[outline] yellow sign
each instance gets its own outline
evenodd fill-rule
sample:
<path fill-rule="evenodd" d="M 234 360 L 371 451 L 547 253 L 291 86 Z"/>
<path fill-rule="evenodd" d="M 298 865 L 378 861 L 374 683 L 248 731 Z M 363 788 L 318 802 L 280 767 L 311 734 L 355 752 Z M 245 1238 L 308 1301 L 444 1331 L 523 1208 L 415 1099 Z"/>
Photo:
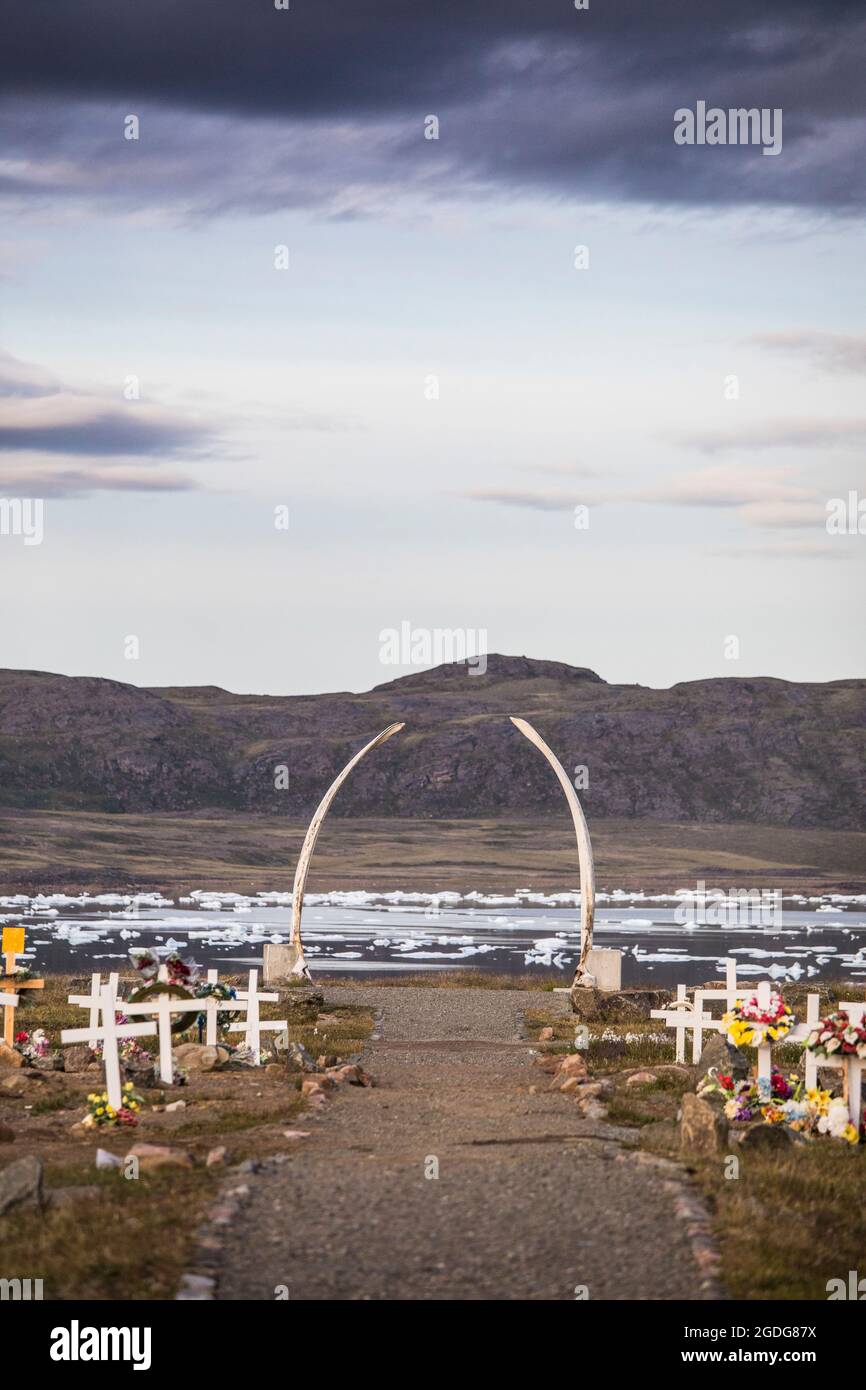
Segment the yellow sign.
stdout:
<path fill-rule="evenodd" d="M 4 927 L 2 933 L 2 954 L 20 954 L 24 952 L 25 946 L 25 929 L 21 927 Z"/>

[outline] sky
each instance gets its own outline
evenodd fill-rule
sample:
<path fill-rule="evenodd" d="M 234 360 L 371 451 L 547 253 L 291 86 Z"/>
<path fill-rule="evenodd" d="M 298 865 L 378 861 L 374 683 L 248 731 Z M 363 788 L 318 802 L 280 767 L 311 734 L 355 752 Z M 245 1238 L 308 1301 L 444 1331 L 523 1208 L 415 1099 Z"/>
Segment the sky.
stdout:
<path fill-rule="evenodd" d="M 0 78 L 0 665 L 164 686 L 201 684 L 273 694 L 365 689 L 417 668 L 425 642 L 394 653 L 384 634 L 409 628 L 445 657 L 475 647 L 589 666 L 609 681 L 659 686 L 717 675 L 822 681 L 866 675 L 864 635 L 866 283 L 863 272 L 866 10 L 843 0 L 686 6 L 679 0 L 592 0 L 580 10 L 565 0 L 465 0 L 422 7 L 416 0 L 182 0 L 31 0 L 6 19 Z M 677 111 L 756 107 L 776 121 L 782 145 L 676 143 Z M 39 542 L 14 519 L 23 502 L 42 505 Z"/>

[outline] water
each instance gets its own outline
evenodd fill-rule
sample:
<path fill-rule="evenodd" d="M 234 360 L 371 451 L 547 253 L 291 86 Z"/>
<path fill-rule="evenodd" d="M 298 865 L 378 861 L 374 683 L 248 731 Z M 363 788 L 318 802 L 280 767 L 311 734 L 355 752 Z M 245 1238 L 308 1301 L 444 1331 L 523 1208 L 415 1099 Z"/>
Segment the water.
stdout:
<path fill-rule="evenodd" d="M 366 976 L 471 968 L 504 973 L 525 972 L 566 984 L 572 976 L 579 948 L 579 894 L 544 895 L 521 890 L 513 894 L 332 893 L 308 895 L 304 912 L 304 945 L 312 973 Z M 725 955 L 737 958 L 739 976 L 803 982 L 841 976 L 866 984 L 866 895 L 785 898 L 777 922 L 763 926 L 757 914 L 737 913 L 726 923 L 689 924 L 684 919 L 688 896 L 599 894 L 594 943 L 623 950 L 623 984 L 663 987 L 723 979 Z M 176 949 L 202 964 L 231 974 L 261 963 L 263 944 L 290 940 L 290 895 L 278 893 L 252 896 L 202 891 L 177 901 L 156 894 L 80 896 L 0 897 L 0 921 L 27 927 L 27 963 L 49 973 L 124 970 L 130 947 L 148 946 L 165 955 Z"/>

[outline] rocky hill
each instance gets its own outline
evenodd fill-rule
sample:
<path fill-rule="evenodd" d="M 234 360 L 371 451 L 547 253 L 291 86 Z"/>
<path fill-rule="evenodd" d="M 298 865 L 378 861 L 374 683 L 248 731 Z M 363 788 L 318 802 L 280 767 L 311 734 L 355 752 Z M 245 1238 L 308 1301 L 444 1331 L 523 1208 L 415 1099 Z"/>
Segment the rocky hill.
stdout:
<path fill-rule="evenodd" d="M 713 679 L 683 683 L 666 690 L 608 684 L 592 671 L 549 661 L 492 655 L 481 677 L 459 662 L 388 682 L 365 693 L 291 697 L 236 695 L 215 687 L 145 689 L 109 680 L 20 671 L 0 671 L 0 806 L 117 811 L 231 809 L 297 816 L 308 813 L 349 756 L 388 722 L 404 719 L 407 728 L 358 768 L 333 805 L 336 816 L 480 817 L 563 812 L 561 793 L 546 763 L 511 726 L 508 714 L 524 715 L 540 730 L 567 768 L 588 767 L 589 787 L 581 794 L 590 815 L 709 822 L 751 821 L 763 824 L 855 829 L 866 824 L 866 681 L 853 679 L 811 685 L 767 678 Z M 288 788 L 275 788 L 279 767 L 288 768 Z"/>

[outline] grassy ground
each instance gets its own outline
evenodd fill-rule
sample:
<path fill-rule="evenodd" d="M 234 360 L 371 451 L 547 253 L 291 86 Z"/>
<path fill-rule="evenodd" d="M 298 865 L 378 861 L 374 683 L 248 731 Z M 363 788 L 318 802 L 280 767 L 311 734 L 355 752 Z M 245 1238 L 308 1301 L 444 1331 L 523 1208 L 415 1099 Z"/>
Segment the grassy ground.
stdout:
<path fill-rule="evenodd" d="M 722 1282 L 733 1299 L 825 1300 L 828 1280 L 862 1267 L 866 1245 L 866 1144 L 855 1146 L 826 1138 L 796 1146 L 789 1152 L 739 1152 L 737 1177 L 729 1177 L 728 1154 L 699 1159 L 679 1151 L 677 1116 L 684 1091 L 693 1090 L 700 1072 L 689 1068 L 665 1071 L 650 1086 L 626 1087 L 623 1071 L 673 1060 L 672 1044 L 659 1046 L 654 1024 L 630 1024 L 605 1027 L 605 1042 L 593 1027 L 587 1057 L 593 1077 L 609 1076 L 614 1088 L 607 1105 L 609 1121 L 638 1128 L 642 1148 L 682 1161 L 707 1200 L 722 1258 Z M 574 1021 L 559 1014 L 538 1010 L 526 1014 L 527 1028 L 534 1037 L 544 1026 L 553 1026 L 557 1041 L 564 1047 L 573 1034 Z M 793 1047 L 773 1051 L 783 1069 L 792 1069 L 801 1053 Z M 824 997 L 852 991 L 839 981 L 823 988 Z M 786 998 L 796 1006 L 801 990 L 785 988 Z"/>
<path fill-rule="evenodd" d="M 0 810 L 0 886 L 4 892 L 91 889 L 159 888 L 176 893 L 202 887 L 248 892 L 291 889 L 294 867 L 306 823 L 271 816 L 213 813 L 127 815 Z M 546 892 L 578 884 L 576 853 L 568 817 L 486 820 L 327 819 L 314 858 L 308 889 L 512 890 L 520 885 Z M 591 827 L 599 889 L 665 891 L 706 880 L 708 886 L 861 891 L 866 883 L 866 833 L 748 825 L 700 825 L 618 819 L 594 820 Z"/>
<path fill-rule="evenodd" d="M 256 1070 L 190 1074 L 186 1086 L 148 1089 L 140 1125 L 134 1130 L 107 1129 L 78 1136 L 71 1128 L 84 1115 L 86 1093 L 103 1087 L 101 1068 L 79 1074 L 0 1070 L 0 1083 L 12 1076 L 23 1077 L 20 1096 L 0 1089 L 0 1125 L 13 1129 L 14 1142 L 0 1144 L 0 1166 L 35 1153 L 44 1160 L 46 1189 L 56 1194 L 60 1189 L 62 1205 L 51 1206 L 42 1214 L 20 1209 L 4 1217 L 0 1257 L 0 1277 L 43 1278 L 46 1299 L 170 1299 L 187 1262 L 190 1239 L 226 1174 L 225 1166 L 204 1167 L 209 1151 L 225 1145 L 229 1164 L 288 1150 L 283 1130 L 303 1126 L 303 1102 L 294 1076 L 278 1063 Z M 373 1016 L 362 1007 L 326 1007 L 313 1020 L 289 1026 L 289 1034 L 316 1055 L 349 1057 L 360 1049 L 372 1030 Z M 136 1141 L 177 1146 L 192 1154 L 197 1163 L 192 1169 L 172 1168 L 127 1180 L 119 1170 L 96 1170 L 94 1158 L 97 1146 L 123 1156 Z M 20 1028 L 44 1028 L 53 1042 L 62 1026 L 81 1026 L 83 1011 L 67 1003 L 71 977 L 49 976 L 38 1000 L 18 1012 Z M 179 1099 L 187 1104 L 174 1113 L 152 1108 Z M 278 1005 L 262 1005 L 262 1016 L 279 1017 Z M 194 1038 L 191 1032 L 175 1036 L 176 1043 Z"/>

